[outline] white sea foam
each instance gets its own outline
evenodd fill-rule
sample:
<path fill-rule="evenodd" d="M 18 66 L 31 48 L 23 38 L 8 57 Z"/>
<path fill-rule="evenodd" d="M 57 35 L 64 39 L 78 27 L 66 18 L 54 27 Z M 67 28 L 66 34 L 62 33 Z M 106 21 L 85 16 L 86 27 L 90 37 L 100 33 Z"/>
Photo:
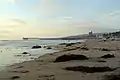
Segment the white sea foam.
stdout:
<path fill-rule="evenodd" d="M 4 69 L 6 65 L 7 66 L 11 65 L 15 63 L 20 63 L 24 61 L 28 61 L 38 57 L 45 54 L 46 53 L 51 53 L 57 51 L 55 50 L 48 50 L 44 48 L 36 49 L 32 49 L 32 46 L 37 45 L 42 45 L 40 46 L 49 45 L 53 45 L 63 43 L 72 43 L 77 42 L 82 40 L 76 40 L 78 41 L 74 40 L 69 40 L 71 41 L 65 40 L 12 40 L 10 41 L 0 41 L 0 69 Z M 27 55 L 24 55 L 21 53 L 26 52 L 27 52 L 31 54 L 31 56 Z"/>

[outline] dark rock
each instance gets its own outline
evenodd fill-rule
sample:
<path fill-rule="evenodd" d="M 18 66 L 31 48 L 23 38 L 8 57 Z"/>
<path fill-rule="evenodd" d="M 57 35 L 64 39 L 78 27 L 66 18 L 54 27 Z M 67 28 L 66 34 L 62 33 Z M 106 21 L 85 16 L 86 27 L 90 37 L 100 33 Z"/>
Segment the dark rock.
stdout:
<path fill-rule="evenodd" d="M 17 57 L 21 56 L 23 55 L 14 55 Z"/>
<path fill-rule="evenodd" d="M 99 50 L 103 51 L 111 51 L 111 50 L 103 48 Z"/>
<path fill-rule="evenodd" d="M 81 44 L 83 42 L 77 42 L 77 44 Z"/>
<path fill-rule="evenodd" d="M 87 56 L 81 55 L 69 54 L 68 55 L 64 55 L 60 56 L 57 58 L 56 59 L 54 62 L 63 62 L 73 60 L 86 60 L 90 58 L 85 57 Z"/>
<path fill-rule="evenodd" d="M 20 71 L 11 71 L 9 72 L 20 73 L 28 73 L 30 71 L 24 70 Z"/>
<path fill-rule="evenodd" d="M 43 60 L 40 60 L 40 62 L 43 62 Z"/>
<path fill-rule="evenodd" d="M 28 52 L 24 52 L 21 54 L 30 54 Z"/>
<path fill-rule="evenodd" d="M 58 45 L 66 45 L 66 47 L 71 46 L 77 43 L 62 43 Z"/>
<path fill-rule="evenodd" d="M 41 46 L 37 45 L 35 46 L 33 46 L 32 49 L 34 49 L 43 48 Z"/>
<path fill-rule="evenodd" d="M 49 46 L 45 46 L 42 48 L 51 49 L 53 48 Z"/>
<path fill-rule="evenodd" d="M 112 54 L 107 54 L 103 56 L 100 57 L 103 58 L 112 58 L 116 57 Z"/>
<path fill-rule="evenodd" d="M 115 41 L 115 39 L 111 39 L 111 41 Z"/>
<path fill-rule="evenodd" d="M 66 45 L 66 43 L 61 43 L 58 45 Z"/>
<path fill-rule="evenodd" d="M 99 62 L 105 62 L 107 61 L 101 60 L 96 61 Z"/>
<path fill-rule="evenodd" d="M 102 72 L 104 72 L 116 70 L 116 68 L 102 67 L 94 67 L 82 66 L 78 66 L 76 67 L 66 67 L 65 70 L 74 71 L 79 71 L 89 73 Z"/>
<path fill-rule="evenodd" d="M 105 42 L 108 40 L 103 40 Z"/>
<path fill-rule="evenodd" d="M 44 48 L 48 47 L 46 46 L 42 47 Z"/>
<path fill-rule="evenodd" d="M 71 44 L 66 44 L 66 47 L 73 45 Z"/>
<path fill-rule="evenodd" d="M 14 80 L 20 78 L 20 76 L 14 76 L 10 78 Z"/>
<path fill-rule="evenodd" d="M 66 47 L 74 45 L 76 43 L 68 43 L 67 42 Z"/>
<path fill-rule="evenodd" d="M 54 55 L 52 52 L 50 55 Z"/>
<path fill-rule="evenodd" d="M 47 47 L 46 49 L 53 49 L 51 47 Z"/>

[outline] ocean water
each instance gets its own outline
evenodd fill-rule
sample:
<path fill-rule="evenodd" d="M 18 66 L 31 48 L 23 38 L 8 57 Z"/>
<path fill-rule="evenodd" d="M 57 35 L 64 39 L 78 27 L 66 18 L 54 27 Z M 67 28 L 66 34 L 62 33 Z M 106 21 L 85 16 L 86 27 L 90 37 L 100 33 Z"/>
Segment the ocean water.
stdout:
<path fill-rule="evenodd" d="M 32 46 L 37 45 L 45 46 L 46 45 L 56 45 L 62 43 L 73 43 L 78 42 L 82 42 L 85 40 L 69 40 L 71 41 L 65 40 L 11 40 L 9 41 L 0 41 L 0 70 L 4 69 L 5 67 L 11 65 L 15 63 L 20 63 L 26 61 L 32 60 L 39 57 L 40 56 L 41 56 L 48 53 L 56 52 L 59 50 L 55 50 L 51 49 L 50 50 L 43 48 L 36 49 L 32 49 Z M 27 52 L 31 54 L 31 56 L 22 54 L 23 52 Z"/>

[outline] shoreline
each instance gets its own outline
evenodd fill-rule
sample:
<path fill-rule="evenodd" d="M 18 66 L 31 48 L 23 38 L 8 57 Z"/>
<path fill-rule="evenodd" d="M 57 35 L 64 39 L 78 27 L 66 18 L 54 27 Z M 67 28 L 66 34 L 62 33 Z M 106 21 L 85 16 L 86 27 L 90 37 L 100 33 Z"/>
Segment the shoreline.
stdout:
<path fill-rule="evenodd" d="M 77 80 L 78 78 L 82 80 L 90 80 L 88 79 L 97 80 L 102 80 L 102 77 L 103 79 L 105 75 L 113 73 L 118 73 L 119 71 L 120 70 L 115 68 L 117 68 L 119 67 L 118 62 L 120 61 L 119 57 L 120 57 L 119 51 L 120 53 L 120 48 L 119 44 L 120 41 L 109 41 L 103 42 L 105 41 L 91 40 L 86 40 L 88 41 L 73 44 L 69 44 L 66 48 L 66 44 L 58 45 L 55 47 L 61 50 L 60 51 L 43 55 L 36 59 L 31 61 L 26 61 L 22 63 L 19 63 L 9 66 L 9 68 L 3 71 L 0 71 L 0 80 L 21 80 Z M 88 60 L 72 60 L 68 61 L 56 62 L 54 61 L 59 57 L 65 55 L 71 55 L 69 54 L 76 55 L 83 55 L 89 58 Z M 105 71 L 100 73 L 100 72 L 89 73 L 88 70 L 86 74 L 86 72 L 78 71 L 73 71 L 65 70 L 65 68 L 70 67 L 72 68 L 74 65 L 74 68 L 78 66 L 84 68 L 88 69 L 92 69 L 92 67 L 94 72 L 94 68 L 93 67 L 97 68 L 106 69 L 106 68 L 111 70 L 113 69 L 113 71 Z M 112 58 L 98 58 L 105 55 L 106 54 L 112 54 L 116 56 Z M 67 56 L 66 59 L 68 59 Z M 107 51 L 104 51 L 105 50 Z"/>
<path fill-rule="evenodd" d="M 60 46 L 59 44 L 55 44 L 55 45 L 49 45 L 42 48 L 46 48 L 46 49 L 50 47 L 51 49 L 50 50 L 54 51 L 52 53 L 50 52 L 50 53 L 47 52 L 47 53 L 44 54 L 39 56 L 38 56 L 38 58 L 34 58 L 34 60 L 24 61 L 19 63 L 13 63 L 13 64 L 9 64 L 9 65 L 5 66 L 5 68 L 3 68 L 2 70 L 0 70 L 1 73 L 2 71 L 6 71 L 6 69 L 8 70 L 11 66 L 15 66 L 15 65 L 22 64 L 22 63 L 29 62 L 33 61 L 42 57 L 42 56 L 50 54 L 59 53 L 59 52 L 63 51 L 63 48 L 62 48 L 63 46 Z M 81 40 L 82 43 L 86 40 Z M 69 43 L 65 43 L 65 44 L 69 44 Z M 72 42 L 70 42 L 70 45 Z M 73 42 L 74 43 L 74 42 Z M 52 47 L 52 48 L 51 47 Z M 49 49 L 48 50 L 49 50 Z M 22 53 L 21 54 L 22 54 Z"/>

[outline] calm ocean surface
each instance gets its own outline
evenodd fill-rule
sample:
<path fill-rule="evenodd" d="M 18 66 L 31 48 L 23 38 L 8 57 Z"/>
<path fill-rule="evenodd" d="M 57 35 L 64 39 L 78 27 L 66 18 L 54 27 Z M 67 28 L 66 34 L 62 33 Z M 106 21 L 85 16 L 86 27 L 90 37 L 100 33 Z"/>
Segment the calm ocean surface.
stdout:
<path fill-rule="evenodd" d="M 20 63 L 24 61 L 34 60 L 32 59 L 37 58 L 38 58 L 38 57 L 47 53 L 56 52 L 56 50 L 48 50 L 44 48 L 36 49 L 32 49 L 31 50 L 32 46 L 37 45 L 45 46 L 46 45 L 56 45 L 62 43 L 73 43 L 78 42 L 82 42 L 85 40 L 69 40 L 71 41 L 65 40 L 11 40 L 9 41 L 0 41 L 0 70 L 5 68 L 7 66 L 11 65 L 15 63 Z M 24 52 L 29 52 L 31 55 L 32 56 L 21 54 Z"/>

